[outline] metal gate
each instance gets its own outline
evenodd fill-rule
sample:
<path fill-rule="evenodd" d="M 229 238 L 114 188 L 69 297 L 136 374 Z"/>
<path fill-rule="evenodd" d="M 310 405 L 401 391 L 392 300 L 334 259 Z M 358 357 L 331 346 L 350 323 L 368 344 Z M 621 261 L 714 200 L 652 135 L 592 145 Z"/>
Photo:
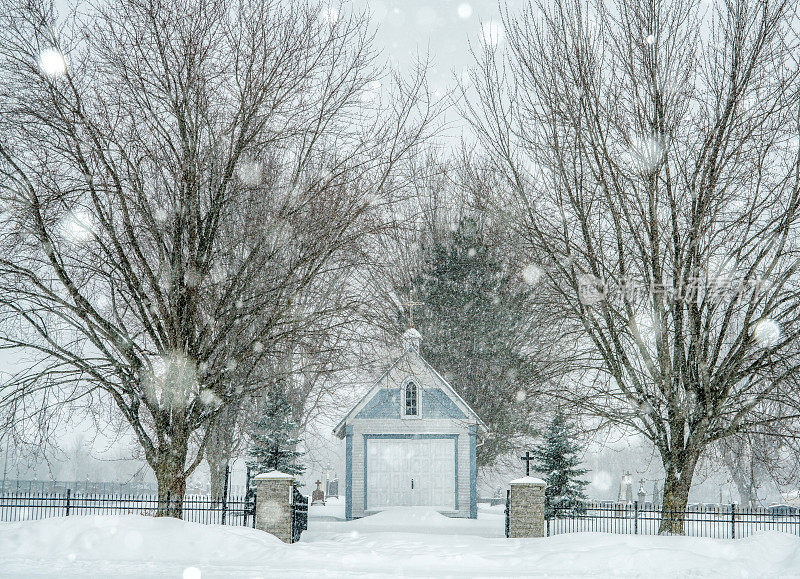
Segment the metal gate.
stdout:
<path fill-rule="evenodd" d="M 307 530 L 308 516 L 308 497 L 301 494 L 295 485 L 293 488 L 293 499 L 291 507 L 292 533 L 291 543 L 299 541 L 302 531 Z"/>
<path fill-rule="evenodd" d="M 510 533 L 510 489 L 507 489 L 506 494 L 505 518 L 505 537 L 508 538 Z"/>

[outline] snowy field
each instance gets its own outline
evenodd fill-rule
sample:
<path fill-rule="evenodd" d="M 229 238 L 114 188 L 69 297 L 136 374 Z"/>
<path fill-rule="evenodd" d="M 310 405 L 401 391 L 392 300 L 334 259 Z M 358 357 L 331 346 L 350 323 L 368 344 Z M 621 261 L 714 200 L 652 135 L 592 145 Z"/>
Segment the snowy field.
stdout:
<path fill-rule="evenodd" d="M 800 577 L 800 538 L 772 531 L 736 541 L 698 538 L 616 535 L 597 533 L 575 533 L 540 539 L 504 539 L 502 507 L 481 509 L 478 520 L 449 519 L 430 511 L 396 510 L 352 522 L 340 521 L 342 505 L 332 503 L 325 507 L 312 507 L 309 527 L 298 544 L 288 546 L 266 533 L 241 527 L 226 527 L 132 515 L 72 517 L 0 524 L 0 577 L 167 577 L 191 579 L 216 577 L 269 578 L 298 577 L 703 577 Z"/>

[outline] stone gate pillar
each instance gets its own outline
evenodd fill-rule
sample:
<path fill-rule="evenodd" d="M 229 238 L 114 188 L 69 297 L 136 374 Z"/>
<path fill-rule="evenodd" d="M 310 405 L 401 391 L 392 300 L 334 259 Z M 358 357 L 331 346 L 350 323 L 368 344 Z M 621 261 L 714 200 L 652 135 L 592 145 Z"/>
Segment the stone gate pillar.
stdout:
<path fill-rule="evenodd" d="M 509 523 L 509 538 L 545 537 L 545 492 L 546 483 L 540 479 L 528 476 L 523 478 L 511 481 L 510 486 Z"/>
<path fill-rule="evenodd" d="M 256 528 L 274 535 L 286 543 L 291 543 L 292 529 L 291 509 L 293 494 L 294 476 L 277 471 L 272 471 L 268 473 L 257 475 L 254 479 L 256 483 L 256 505 L 255 524 Z"/>

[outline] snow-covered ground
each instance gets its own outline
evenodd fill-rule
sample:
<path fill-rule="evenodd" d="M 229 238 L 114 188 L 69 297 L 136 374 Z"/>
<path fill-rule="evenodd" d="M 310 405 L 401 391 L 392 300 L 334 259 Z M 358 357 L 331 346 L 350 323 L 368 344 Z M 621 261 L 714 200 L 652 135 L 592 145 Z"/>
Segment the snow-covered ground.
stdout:
<path fill-rule="evenodd" d="M 576 533 L 541 539 L 504 539 L 502 507 L 482 509 L 477 520 L 448 519 L 431 511 L 397 510 L 350 522 L 340 521 L 342 504 L 330 503 L 325 507 L 312 507 L 310 524 L 300 543 L 288 546 L 264 532 L 238 527 L 226 527 L 132 515 L 72 517 L 0 524 L 0 577 L 168 577 L 192 579 L 215 577 L 272 578 L 295 577 L 382 577 L 393 576 L 440 577 L 800 577 L 800 538 L 771 531 L 738 540 Z"/>

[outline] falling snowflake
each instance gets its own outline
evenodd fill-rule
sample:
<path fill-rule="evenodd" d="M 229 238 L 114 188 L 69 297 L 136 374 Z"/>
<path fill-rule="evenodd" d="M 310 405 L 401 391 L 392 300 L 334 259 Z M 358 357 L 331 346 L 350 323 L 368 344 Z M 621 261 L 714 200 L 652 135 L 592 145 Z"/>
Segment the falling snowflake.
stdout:
<path fill-rule="evenodd" d="M 258 517 L 266 523 L 269 524 L 274 524 L 282 520 L 283 512 L 282 505 L 272 500 L 267 500 L 257 506 L 258 510 Z"/>
<path fill-rule="evenodd" d="M 579 298 L 580 302 L 585 305 L 595 305 L 601 302 L 605 299 L 607 292 L 607 288 L 604 282 L 595 276 L 590 274 L 582 274 L 577 278 Z"/>
<path fill-rule="evenodd" d="M 649 34 L 646 38 L 646 41 L 648 45 L 653 45 L 655 41 L 655 37 L 653 34 Z"/>
<path fill-rule="evenodd" d="M 156 221 L 160 223 L 166 222 L 168 218 L 168 214 L 166 210 L 160 207 L 155 209 L 153 216 Z"/>
<path fill-rule="evenodd" d="M 197 370 L 194 362 L 181 353 L 177 352 L 169 355 L 155 357 L 151 362 L 151 369 L 144 377 L 148 398 L 157 402 L 164 408 L 184 408 L 199 392 L 199 384 L 197 378 Z"/>
<path fill-rule="evenodd" d="M 457 6 L 457 11 L 459 18 L 463 19 L 467 19 L 471 17 L 473 10 L 470 4 L 466 3 L 462 3 Z"/>
<path fill-rule="evenodd" d="M 51 78 L 56 78 L 65 74 L 67 65 L 66 60 L 62 52 L 53 47 L 42 50 L 39 56 L 39 67 L 45 75 Z"/>
<path fill-rule="evenodd" d="M 251 161 L 245 161 L 239 164 L 237 171 L 238 178 L 246 185 L 251 186 L 257 186 L 261 183 L 263 175 L 262 167 L 260 162 L 253 160 Z"/>
<path fill-rule="evenodd" d="M 659 165 L 664 157 L 665 149 L 660 139 L 653 137 L 641 137 L 633 134 L 630 139 L 631 144 L 628 151 L 630 161 L 634 168 L 645 173 L 649 173 L 655 170 Z"/>
<path fill-rule="evenodd" d="M 536 264 L 529 264 L 523 269 L 522 274 L 524 280 L 528 285 L 534 286 L 538 284 L 541 280 L 544 274 L 544 270 Z"/>
<path fill-rule="evenodd" d="M 86 241 L 92 238 L 95 230 L 95 223 L 92 214 L 85 210 L 77 209 L 68 213 L 60 222 L 60 228 L 63 236 L 69 241 L 73 243 L 78 243 Z"/>
<path fill-rule="evenodd" d="M 222 400 L 209 388 L 205 388 L 201 390 L 199 398 L 202 403 L 206 406 L 212 408 L 218 408 L 222 404 Z"/>
<path fill-rule="evenodd" d="M 753 332 L 754 338 L 759 345 L 764 348 L 769 348 L 773 346 L 779 341 L 781 333 L 779 324 L 773 320 L 767 318 L 763 318 L 756 323 Z"/>
<path fill-rule="evenodd" d="M 521 402 L 525 401 L 526 397 L 526 392 L 523 390 L 518 390 L 516 394 L 516 398 L 517 402 Z"/>

